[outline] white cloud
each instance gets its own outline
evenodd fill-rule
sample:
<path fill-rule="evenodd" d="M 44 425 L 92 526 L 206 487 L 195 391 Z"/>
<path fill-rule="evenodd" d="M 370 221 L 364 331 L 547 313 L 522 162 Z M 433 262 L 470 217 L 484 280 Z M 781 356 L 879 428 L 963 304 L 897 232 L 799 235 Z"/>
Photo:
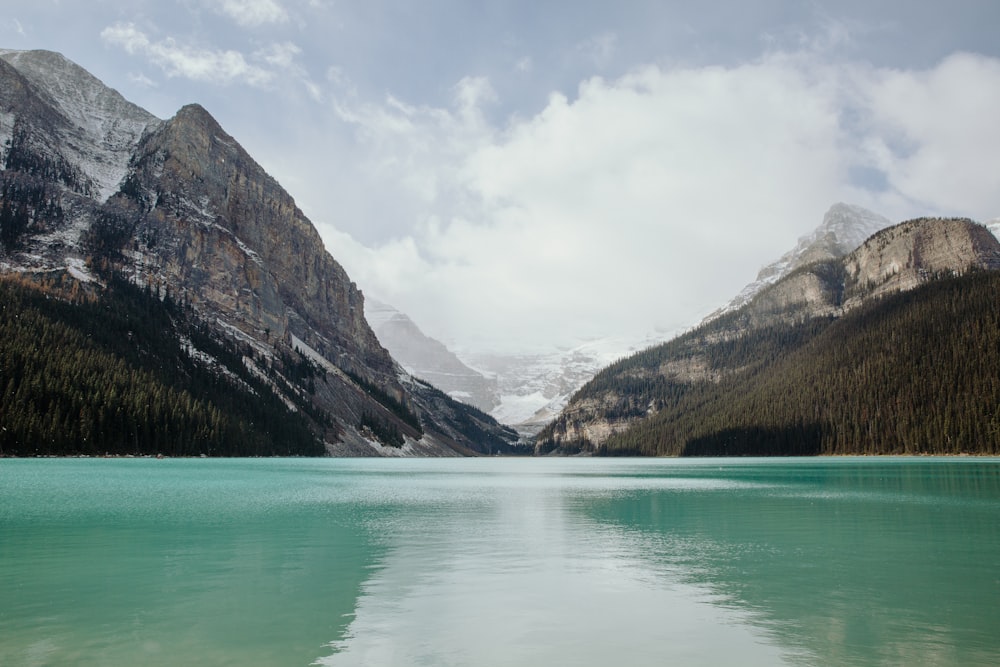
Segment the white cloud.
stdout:
<path fill-rule="evenodd" d="M 224 13 L 242 27 L 255 27 L 288 21 L 288 14 L 282 5 L 274 0 L 216 0 L 215 4 Z"/>
<path fill-rule="evenodd" d="M 283 43 L 275 43 L 257 51 L 255 56 L 267 63 L 283 69 L 288 69 L 296 67 L 295 61 L 302 51 L 298 46 L 290 42 Z"/>
<path fill-rule="evenodd" d="M 292 42 L 271 43 L 254 51 L 249 58 L 239 51 L 204 48 L 180 43 L 171 37 L 155 40 L 133 24 L 120 22 L 107 27 L 100 34 L 106 43 L 124 48 L 129 54 L 142 56 L 158 67 L 169 77 L 180 77 L 201 82 L 220 84 L 240 83 L 265 89 L 278 83 L 278 73 L 282 74 L 282 80 L 299 82 L 313 100 L 320 101 L 323 95 L 320 87 L 311 81 L 306 71 L 297 61 L 303 51 Z M 143 76 L 143 85 L 154 85 L 151 80 Z"/>
<path fill-rule="evenodd" d="M 1000 60 L 969 54 L 954 54 L 929 71 L 874 71 L 864 82 L 863 93 L 868 101 L 869 127 L 865 149 L 872 164 L 887 174 L 892 187 L 926 208 L 928 213 L 981 215 L 1000 209 L 1000 124 L 995 121 L 1000 105 Z"/>
<path fill-rule="evenodd" d="M 775 54 L 739 67 L 644 67 L 616 80 L 593 78 L 582 83 L 573 99 L 556 92 L 539 114 L 494 127 L 481 110 L 497 97 L 485 78 L 462 79 L 448 108 L 414 107 L 390 96 L 381 104 L 338 103 L 339 117 L 356 127 L 364 176 L 382 198 L 398 200 L 401 219 L 392 238 L 363 245 L 322 227 L 331 251 L 365 290 L 411 314 L 428 333 L 462 347 L 521 348 L 631 332 L 637 339 L 657 327 L 674 329 L 690 325 L 735 294 L 765 264 L 818 224 L 827 207 L 838 200 L 858 203 L 896 219 L 944 210 L 974 217 L 994 215 L 1000 208 L 1000 132 L 993 117 L 1000 101 L 1000 62 L 979 56 L 958 55 L 927 71 L 896 71 L 822 62 L 814 52 Z M 866 188 L 850 180 L 853 167 L 883 170 L 888 189 Z"/>
<path fill-rule="evenodd" d="M 248 62 L 241 52 L 230 50 L 213 50 L 178 44 L 172 37 L 154 41 L 132 23 L 117 23 L 101 31 L 101 38 L 107 43 L 123 47 L 128 53 L 143 55 L 160 68 L 170 77 L 183 77 L 197 81 L 226 84 L 240 82 L 256 86 L 268 85 L 274 78 L 273 72 Z"/>

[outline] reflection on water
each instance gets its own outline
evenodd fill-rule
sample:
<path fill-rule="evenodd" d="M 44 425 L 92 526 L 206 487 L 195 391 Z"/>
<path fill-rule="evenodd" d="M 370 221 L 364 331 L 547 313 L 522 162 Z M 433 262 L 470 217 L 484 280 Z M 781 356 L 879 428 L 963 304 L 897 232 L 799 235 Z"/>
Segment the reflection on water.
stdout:
<path fill-rule="evenodd" d="M 0 664 L 7 665 L 335 665 L 719 665 L 1000 665 L 1000 459 L 612 460 L 526 460 L 0 461 Z"/>
<path fill-rule="evenodd" d="M 652 573 L 636 543 L 620 530 L 588 520 L 574 512 L 574 498 L 606 483 L 592 478 L 582 485 L 567 477 L 566 488 L 552 484 L 551 476 L 527 479 L 503 476 L 481 479 L 472 498 L 460 492 L 454 506 L 443 500 L 408 515 L 406 521 L 381 529 L 388 548 L 373 577 L 366 583 L 347 637 L 334 644 L 335 654 L 322 663 L 332 665 L 422 664 L 432 665 L 606 665 L 611 664 L 660 665 L 671 656 L 685 664 L 716 664 L 780 665 L 782 651 L 768 642 L 742 611 L 714 604 L 714 596 L 707 588 Z"/>
<path fill-rule="evenodd" d="M 420 480 L 432 502 L 384 531 L 386 554 L 363 589 L 353 623 L 323 664 L 606 664 L 626 660 L 628 664 L 993 665 L 1000 660 L 997 559 L 1000 554 L 1000 464 L 995 461 L 813 459 L 806 461 L 589 461 L 529 462 L 530 468 L 464 470 L 459 493 L 448 476 Z"/>

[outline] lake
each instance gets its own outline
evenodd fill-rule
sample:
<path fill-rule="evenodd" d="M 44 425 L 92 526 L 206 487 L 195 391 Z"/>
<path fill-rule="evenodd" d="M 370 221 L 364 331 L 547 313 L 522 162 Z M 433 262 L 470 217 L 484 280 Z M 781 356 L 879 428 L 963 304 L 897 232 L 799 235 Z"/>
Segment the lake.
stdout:
<path fill-rule="evenodd" d="M 0 664 L 10 667 L 52 665 L 529 665 L 1000 665 L 1000 459 L 821 458 L 656 460 L 622 459 L 462 459 L 440 460 L 310 459 L 200 460 L 106 459 L 0 460 Z"/>

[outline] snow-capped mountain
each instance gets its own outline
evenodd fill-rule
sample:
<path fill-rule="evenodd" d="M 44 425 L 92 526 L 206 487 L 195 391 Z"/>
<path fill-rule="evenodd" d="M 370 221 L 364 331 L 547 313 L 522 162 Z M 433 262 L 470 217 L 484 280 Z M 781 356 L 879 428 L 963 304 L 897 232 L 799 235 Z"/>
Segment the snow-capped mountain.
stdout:
<path fill-rule="evenodd" d="M 836 203 L 828 210 L 819 226 L 809 234 L 800 238 L 796 246 L 760 270 L 755 280 L 749 284 L 725 306 L 707 317 L 708 321 L 720 315 L 737 309 L 749 302 L 765 288 L 776 283 L 795 269 L 810 263 L 843 257 L 859 246 L 874 233 L 891 225 L 891 220 L 858 206 L 841 203 Z"/>
<path fill-rule="evenodd" d="M 615 338 L 593 340 L 568 349 L 556 349 L 543 353 L 505 354 L 450 350 L 443 343 L 424 334 L 410 317 L 391 306 L 366 296 L 365 315 L 380 342 L 409 373 L 431 383 L 455 399 L 477 407 L 504 424 L 512 425 L 523 435 L 533 435 L 558 414 L 571 395 L 600 369 L 621 357 L 662 341 L 666 336 L 655 336 L 638 342 Z"/>
<path fill-rule="evenodd" d="M 571 396 L 600 370 L 618 359 L 667 339 L 671 334 L 652 334 L 641 341 L 610 337 L 587 341 L 571 348 L 517 355 L 468 352 L 462 350 L 458 353 L 472 366 L 495 377 L 498 384 L 498 405 L 489 413 L 499 421 L 511 425 L 523 435 L 534 435 L 562 410 Z"/>
<path fill-rule="evenodd" d="M 52 133 L 48 136 L 36 136 L 31 138 L 46 144 L 51 157 L 59 156 L 78 170 L 83 179 L 80 190 L 100 201 L 105 201 L 118 190 L 118 186 L 126 174 L 133 151 L 144 132 L 157 128 L 162 122 L 150 113 L 128 101 L 82 68 L 56 52 L 0 50 L 0 58 L 8 63 L 22 75 L 50 108 L 58 112 L 45 129 Z M 6 118 L 0 118 L 0 147 L 16 148 L 17 141 L 25 139 L 14 135 L 14 114 L 8 113 Z M 24 95 L 28 92 L 13 88 L 2 96 Z"/>

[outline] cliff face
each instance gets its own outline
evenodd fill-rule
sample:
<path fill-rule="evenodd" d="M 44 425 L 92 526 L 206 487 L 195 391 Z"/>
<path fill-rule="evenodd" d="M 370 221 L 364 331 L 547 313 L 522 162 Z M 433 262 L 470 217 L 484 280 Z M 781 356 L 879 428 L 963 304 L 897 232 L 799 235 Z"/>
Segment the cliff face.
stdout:
<path fill-rule="evenodd" d="M 319 234 L 287 194 L 202 107 L 190 104 L 140 143 L 124 186 L 113 202 L 124 210 L 137 210 L 130 260 L 143 281 L 165 279 L 199 307 L 253 338 L 275 338 L 290 344 L 295 336 L 345 369 L 385 386 L 400 398 L 401 394 L 390 355 L 379 345 L 364 317 L 363 297 L 341 266 L 326 252 Z"/>
<path fill-rule="evenodd" d="M 129 103 L 74 64 L 54 53 L 0 51 L 0 143 L 3 147 L 0 200 L 0 272 L 33 273 L 66 272 L 95 286 L 112 273 L 185 304 L 211 331 L 212 336 L 250 347 L 243 362 L 261 377 L 268 377 L 290 406 L 296 405 L 332 454 L 448 455 L 496 450 L 518 438 L 485 415 L 470 413 L 427 385 L 410 378 L 379 343 L 365 319 L 363 295 L 324 247 L 320 236 L 287 192 L 199 105 L 189 105 L 165 122 Z M 306 384 L 295 374 L 296 358 L 321 370 L 323 382 Z"/>
<path fill-rule="evenodd" d="M 947 219 L 921 219 L 902 223 L 873 236 L 848 256 L 844 263 L 848 295 L 846 307 L 850 308 L 860 301 L 892 292 L 911 289 L 929 278 L 939 274 L 961 273 L 971 268 L 990 270 L 1000 268 L 1000 254 L 996 239 L 986 227 L 965 220 Z"/>
<path fill-rule="evenodd" d="M 780 357 L 782 340 L 795 341 L 804 323 L 833 321 L 889 295 L 909 290 L 942 277 L 966 274 L 971 270 L 995 271 L 1000 268 L 1000 244 L 986 227 L 964 219 L 921 219 L 905 222 L 878 232 L 841 259 L 828 259 L 799 267 L 768 287 L 761 289 L 749 303 L 708 321 L 692 332 L 606 369 L 572 398 L 565 410 L 539 435 L 538 451 L 589 451 L 665 409 L 665 397 L 676 393 L 670 387 L 688 387 L 701 383 L 716 384 L 725 378 L 756 369 L 768 360 L 747 357 L 740 352 L 761 336 L 778 341 L 768 353 Z"/>

